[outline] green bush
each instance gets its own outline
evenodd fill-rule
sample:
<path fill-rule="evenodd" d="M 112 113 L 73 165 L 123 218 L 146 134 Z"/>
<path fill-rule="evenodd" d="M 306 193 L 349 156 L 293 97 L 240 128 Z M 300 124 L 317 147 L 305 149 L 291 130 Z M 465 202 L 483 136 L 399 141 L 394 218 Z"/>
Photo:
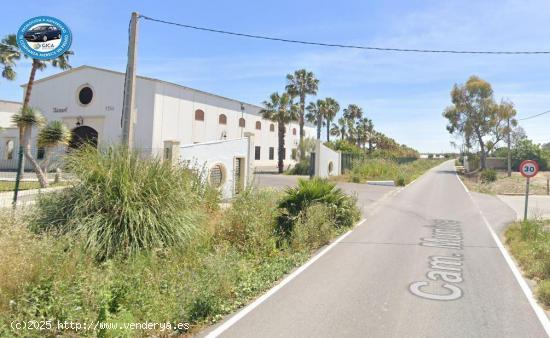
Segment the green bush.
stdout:
<path fill-rule="evenodd" d="M 487 183 L 494 182 L 497 180 L 497 173 L 495 169 L 486 169 L 482 171 L 480 176 L 483 183 Z"/>
<path fill-rule="evenodd" d="M 77 177 L 75 184 L 59 193 L 47 195 L 39 200 L 37 214 L 32 226 L 35 231 L 55 231 L 62 234 L 69 233 L 84 240 L 86 249 L 94 254 L 99 261 L 119 254 L 127 256 L 140 250 L 185 245 L 190 239 L 199 224 L 203 200 L 205 185 L 200 182 L 200 178 L 190 170 L 158 159 L 142 159 L 138 153 L 121 148 L 111 148 L 101 151 L 91 148 L 86 148 L 70 155 L 67 159 L 67 169 Z"/>
<path fill-rule="evenodd" d="M 310 180 L 306 180 L 302 179 L 298 181 L 298 186 L 287 189 L 279 204 L 282 214 L 278 217 L 279 231 L 283 237 L 288 238 L 292 231 L 293 225 L 304 210 L 308 207 L 314 204 L 323 204 L 333 211 L 335 216 L 334 227 L 349 227 L 353 225 L 355 221 L 359 219 L 360 215 L 359 211 L 356 205 L 356 199 L 347 195 L 333 183 L 323 179 L 315 178 Z"/>
<path fill-rule="evenodd" d="M 217 237 L 221 238 L 242 251 L 257 254 L 273 252 L 276 248 L 276 219 L 279 214 L 277 204 L 279 195 L 275 191 L 267 190 L 259 190 L 250 188 L 242 192 L 233 202 L 231 207 L 223 215 L 219 227 Z"/>
<path fill-rule="evenodd" d="M 541 302 L 547 306 L 550 306 L 550 280 L 544 280 L 540 282 L 539 283 L 536 290 L 536 294 L 538 298 Z"/>
<path fill-rule="evenodd" d="M 295 166 L 290 169 L 287 173 L 291 175 L 310 175 L 310 161 L 309 159 L 305 159 L 295 164 Z"/>
<path fill-rule="evenodd" d="M 334 216 L 334 211 L 325 205 L 321 204 L 315 204 L 306 208 L 299 216 L 294 225 L 291 237 L 291 245 L 296 250 L 302 250 L 315 249 L 328 243 L 334 236 L 336 232 L 335 225 L 333 224 Z"/>

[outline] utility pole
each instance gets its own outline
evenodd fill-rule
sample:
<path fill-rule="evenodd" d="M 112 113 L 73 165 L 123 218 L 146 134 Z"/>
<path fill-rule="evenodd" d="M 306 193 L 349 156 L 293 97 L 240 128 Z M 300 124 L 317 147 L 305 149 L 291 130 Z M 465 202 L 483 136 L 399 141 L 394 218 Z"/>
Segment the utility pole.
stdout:
<path fill-rule="evenodd" d="M 127 67 L 125 77 L 124 92 L 122 114 L 122 144 L 129 148 L 133 145 L 133 126 L 135 110 L 136 73 L 137 46 L 138 26 L 139 13 L 133 12 L 131 16 L 129 36 L 128 57 Z"/>
<path fill-rule="evenodd" d="M 511 136 L 510 121 L 510 117 L 508 117 L 507 122 L 507 144 L 508 148 L 507 165 L 507 176 L 510 177 L 511 177 Z"/>

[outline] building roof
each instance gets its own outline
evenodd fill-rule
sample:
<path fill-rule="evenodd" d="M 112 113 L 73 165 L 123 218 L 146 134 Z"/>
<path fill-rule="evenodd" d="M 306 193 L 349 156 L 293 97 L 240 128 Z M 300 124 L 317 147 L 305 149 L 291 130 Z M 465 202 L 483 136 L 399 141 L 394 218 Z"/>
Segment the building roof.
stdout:
<path fill-rule="evenodd" d="M 22 102 L 8 100 L 4 100 L 0 99 L 0 103 L 4 103 L 15 104 L 22 105 Z"/>
<path fill-rule="evenodd" d="M 258 109 L 263 109 L 263 108 L 254 104 L 247 103 L 239 100 L 232 99 L 227 97 L 196 89 L 171 82 L 154 78 L 142 76 L 138 75 L 137 78 L 171 85 L 175 86 L 199 93 L 220 98 L 240 104 L 244 104 Z M 62 72 L 39 79 L 34 81 L 34 83 L 39 83 L 47 81 L 51 79 L 63 76 L 70 73 L 78 71 L 84 69 L 90 69 L 100 71 L 107 72 L 118 75 L 124 76 L 125 73 L 107 69 L 91 66 L 86 65 L 82 65 Z M 26 87 L 26 83 L 20 86 L 22 87 Z"/>
<path fill-rule="evenodd" d="M 227 97 L 196 89 L 171 82 L 154 78 L 142 76 L 138 75 L 137 78 L 156 82 L 175 86 L 199 93 L 206 95 L 215 97 L 223 99 L 239 104 L 243 104 L 255 108 L 259 110 L 263 109 L 263 107 L 256 105 L 233 99 Z M 39 83 L 44 82 L 51 79 L 63 76 L 70 73 L 78 71 L 84 69 L 90 69 L 98 71 L 108 72 L 114 74 L 124 76 L 125 73 L 108 69 L 102 68 L 86 65 L 83 65 L 52 75 L 34 81 L 34 83 Z M 315 125 L 306 121 L 304 126 L 313 127 Z M 26 83 L 20 86 L 22 87 L 26 87 Z M 257 114 L 257 112 L 249 112 L 247 113 Z"/>

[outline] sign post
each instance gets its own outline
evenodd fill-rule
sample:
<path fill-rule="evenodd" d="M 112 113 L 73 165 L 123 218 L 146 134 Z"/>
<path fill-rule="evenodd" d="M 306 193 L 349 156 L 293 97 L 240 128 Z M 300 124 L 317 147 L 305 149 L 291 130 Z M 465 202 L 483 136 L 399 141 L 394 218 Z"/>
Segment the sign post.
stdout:
<path fill-rule="evenodd" d="M 537 162 L 533 160 L 526 160 L 522 162 L 519 167 L 519 170 L 522 176 L 526 177 L 526 187 L 525 200 L 524 217 L 524 221 L 527 220 L 528 210 L 528 206 L 529 186 L 530 178 L 536 176 L 539 170 L 539 166 Z"/>

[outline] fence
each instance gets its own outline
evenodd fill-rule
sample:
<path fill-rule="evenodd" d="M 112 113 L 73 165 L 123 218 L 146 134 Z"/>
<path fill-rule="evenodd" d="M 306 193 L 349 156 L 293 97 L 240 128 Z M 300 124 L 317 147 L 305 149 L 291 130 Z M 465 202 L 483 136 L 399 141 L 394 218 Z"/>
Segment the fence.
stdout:
<path fill-rule="evenodd" d="M 65 162 L 66 157 L 69 152 L 64 146 L 46 150 L 38 148 L 31 148 L 30 152 L 37 161 L 40 167 L 44 172 L 49 185 L 47 188 L 41 188 L 38 178 L 33 166 L 28 159 L 25 159 L 25 169 L 19 183 L 19 190 L 17 196 L 17 207 L 24 207 L 33 205 L 41 194 L 48 193 L 65 188 L 74 177 L 71 173 L 66 171 Z M 0 208 L 8 208 L 13 207 L 14 195 L 17 172 L 19 149 L 0 149 Z M 142 158 L 163 158 L 165 149 L 156 148 L 145 148 L 136 150 Z"/>

